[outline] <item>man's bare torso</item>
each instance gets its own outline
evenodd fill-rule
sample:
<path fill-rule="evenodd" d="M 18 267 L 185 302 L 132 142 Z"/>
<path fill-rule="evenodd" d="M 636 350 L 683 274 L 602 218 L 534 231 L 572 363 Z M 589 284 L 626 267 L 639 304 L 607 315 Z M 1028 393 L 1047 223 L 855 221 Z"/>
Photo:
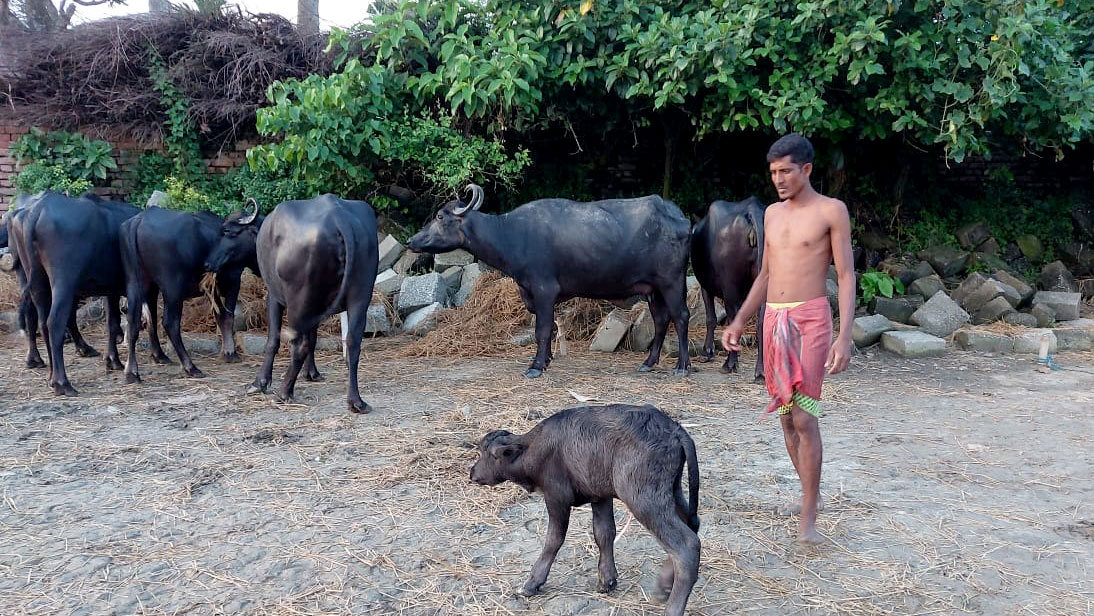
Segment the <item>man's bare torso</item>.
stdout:
<path fill-rule="evenodd" d="M 817 194 L 809 202 L 802 204 L 786 201 L 773 204 L 767 210 L 765 217 L 765 257 L 769 275 L 767 302 L 778 303 L 806 301 L 826 295 L 825 279 L 833 259 L 831 244 L 832 210 L 839 201 Z"/>

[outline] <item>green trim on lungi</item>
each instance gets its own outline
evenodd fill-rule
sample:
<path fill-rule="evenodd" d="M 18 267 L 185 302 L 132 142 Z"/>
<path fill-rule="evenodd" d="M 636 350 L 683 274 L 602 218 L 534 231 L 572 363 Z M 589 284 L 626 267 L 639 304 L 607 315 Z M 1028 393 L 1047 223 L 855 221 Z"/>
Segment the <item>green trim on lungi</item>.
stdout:
<path fill-rule="evenodd" d="M 801 408 L 802 410 L 819 419 L 821 418 L 820 401 L 795 391 L 792 396 L 791 402 L 780 406 L 776 409 L 779 415 L 785 415 L 790 413 L 795 404 Z"/>

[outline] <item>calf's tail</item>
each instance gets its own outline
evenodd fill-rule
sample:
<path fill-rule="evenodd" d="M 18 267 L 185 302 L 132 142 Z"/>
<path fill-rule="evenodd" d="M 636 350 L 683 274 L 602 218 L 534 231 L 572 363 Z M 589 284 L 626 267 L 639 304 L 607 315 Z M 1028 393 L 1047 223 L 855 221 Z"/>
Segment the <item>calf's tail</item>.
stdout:
<path fill-rule="evenodd" d="M 678 432 L 678 438 L 684 450 L 688 469 L 689 500 L 688 507 L 689 527 L 698 532 L 700 521 L 698 515 L 699 471 L 697 461 L 697 456 L 694 441 L 681 426 Z"/>

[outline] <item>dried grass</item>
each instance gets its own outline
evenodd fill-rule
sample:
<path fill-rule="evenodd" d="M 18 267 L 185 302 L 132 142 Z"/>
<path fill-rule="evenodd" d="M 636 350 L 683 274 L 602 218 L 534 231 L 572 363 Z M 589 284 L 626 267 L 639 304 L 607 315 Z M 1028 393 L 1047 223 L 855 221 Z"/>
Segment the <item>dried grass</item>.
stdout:
<path fill-rule="evenodd" d="M 15 311 L 21 299 L 21 290 L 17 279 L 13 273 L 4 272 L 0 272 L 0 311 Z"/>

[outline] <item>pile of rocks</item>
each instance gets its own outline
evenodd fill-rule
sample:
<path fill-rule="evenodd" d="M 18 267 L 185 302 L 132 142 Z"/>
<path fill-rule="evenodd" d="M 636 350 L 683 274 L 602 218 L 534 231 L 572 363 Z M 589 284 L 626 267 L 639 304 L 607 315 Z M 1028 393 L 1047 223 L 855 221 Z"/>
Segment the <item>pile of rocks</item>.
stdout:
<path fill-rule="evenodd" d="M 388 334 L 395 330 L 394 323 L 401 323 L 401 330 L 421 334 L 436 328 L 437 316 L 444 308 L 463 305 L 469 297 L 475 281 L 485 270 L 485 266 L 474 261 L 474 256 L 462 249 L 433 255 L 409 251 L 393 236 L 389 235 L 380 242 L 378 272 L 375 285 L 376 295 L 382 296 L 383 302 L 375 300 L 369 309 L 367 333 Z"/>

